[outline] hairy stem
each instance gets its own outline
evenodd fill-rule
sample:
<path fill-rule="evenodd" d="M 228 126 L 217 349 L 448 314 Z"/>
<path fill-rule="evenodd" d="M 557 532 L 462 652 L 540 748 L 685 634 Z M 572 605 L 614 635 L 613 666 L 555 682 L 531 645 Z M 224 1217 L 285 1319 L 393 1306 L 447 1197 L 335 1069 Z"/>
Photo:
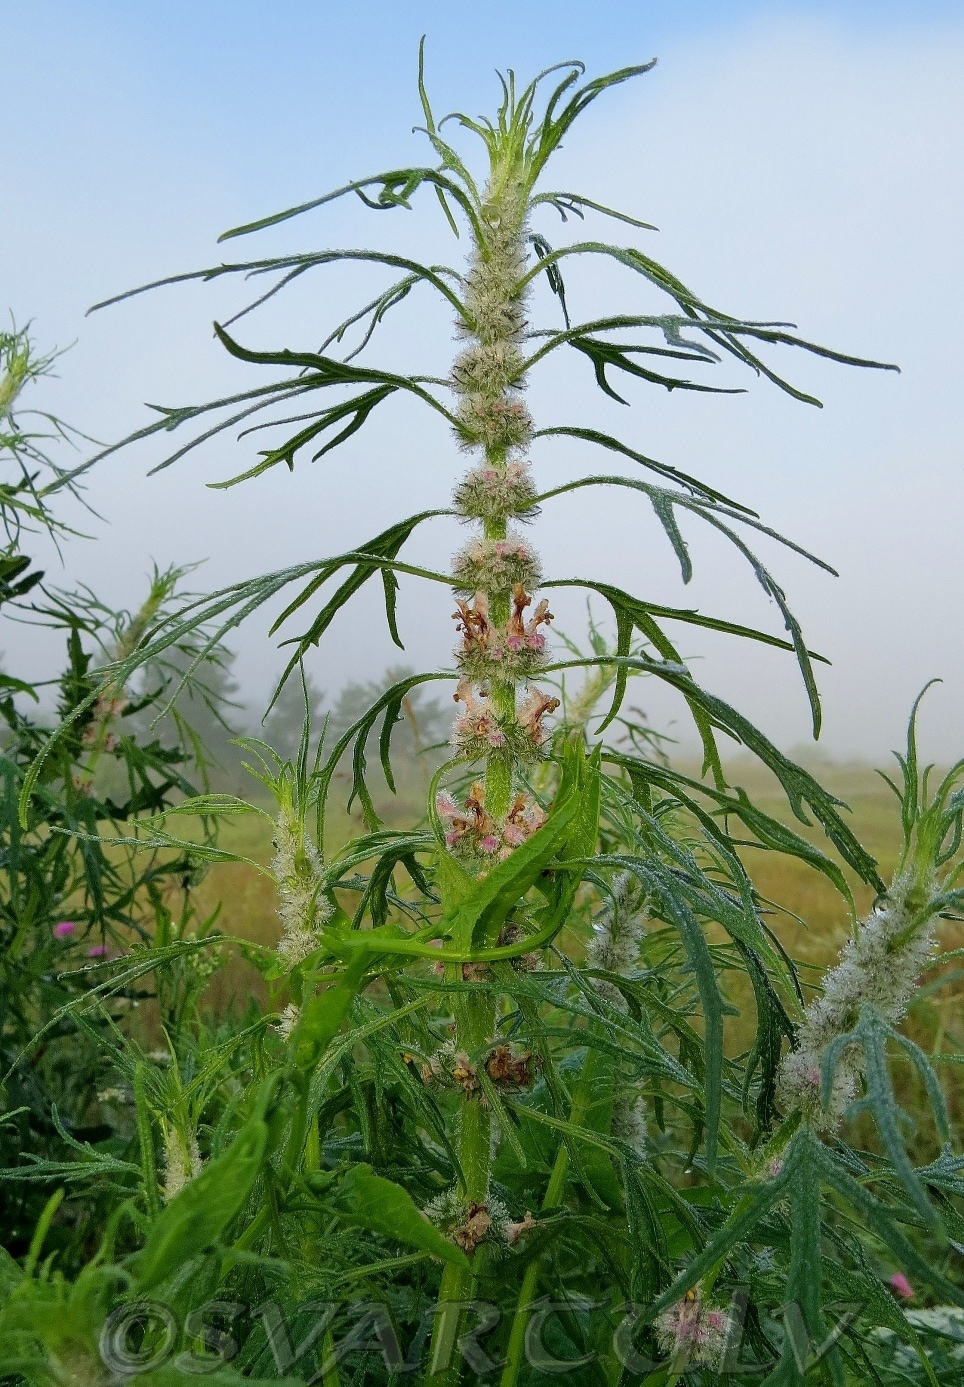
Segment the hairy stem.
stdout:
<path fill-rule="evenodd" d="M 511 1328 L 505 1363 L 499 1387 L 515 1387 L 524 1358 L 526 1332 L 534 1305 L 544 1258 L 536 1254 L 528 1264 L 519 1294 Z M 579 1126 L 583 1121 L 591 1100 L 595 1078 L 594 1055 L 589 1055 L 574 1093 L 569 1119 L 572 1126 Z M 543 1199 L 543 1211 L 557 1207 L 561 1200 L 569 1170 L 570 1161 L 568 1148 L 563 1142 L 558 1151 Z"/>
<path fill-rule="evenodd" d="M 430 1352 L 429 1379 L 435 1387 L 452 1387 L 459 1382 L 461 1366 L 454 1353 L 463 1303 L 472 1298 L 476 1276 L 474 1271 L 448 1265 L 443 1272 Z M 462 1106 L 458 1138 L 458 1148 L 464 1206 L 468 1210 L 474 1205 L 485 1205 L 489 1194 L 491 1138 L 491 1112 L 480 1096 L 466 1094 Z M 466 1051 L 474 1063 L 483 1062 L 486 1050 L 491 1044 L 495 1021 L 496 1002 L 493 994 L 461 992 L 455 1010 L 458 1046 Z M 461 977 L 461 965 L 449 965 L 449 972 Z"/>
<path fill-rule="evenodd" d="M 469 340 L 453 366 L 452 381 L 458 399 L 459 443 L 481 455 L 482 461 L 468 472 L 456 492 L 457 510 L 482 530 L 455 559 L 462 645 L 458 657 L 462 677 L 455 697 L 462 707 L 452 740 L 467 761 L 485 761 L 484 781 L 476 782 L 463 808 L 448 798 L 440 809 L 452 824 L 446 840 L 478 873 L 485 873 L 538 827 L 542 817 L 517 790 L 516 768 L 533 760 L 542 739 L 541 714 L 555 705 L 543 697 L 517 707 L 517 690 L 541 664 L 544 639 L 538 627 L 549 619 L 546 603 L 526 621 L 524 614 L 539 572 L 534 554 L 508 523 L 531 509 L 535 493 L 525 459 L 531 437 L 531 421 L 522 401 L 522 343 L 525 331 L 524 291 L 520 289 L 526 261 L 526 198 L 508 168 L 493 166 L 465 285 L 465 310 L 460 331 Z M 467 1221 L 488 1208 L 491 1156 L 491 1112 L 478 1090 L 463 1093 L 458 1135 L 460 1197 Z M 439 1309 L 433 1333 L 429 1378 L 441 1387 L 459 1382 L 460 1367 L 455 1355 L 461 1302 L 470 1299 L 475 1273 L 450 1266 L 443 1272 Z M 483 1064 L 494 1037 L 497 1003 L 493 994 L 459 991 L 455 1004 L 455 1046 L 475 1065 Z M 462 985 L 466 976 L 460 963 L 448 966 L 448 980 Z M 486 1255 L 483 1247 L 469 1252 L 473 1260 Z"/>

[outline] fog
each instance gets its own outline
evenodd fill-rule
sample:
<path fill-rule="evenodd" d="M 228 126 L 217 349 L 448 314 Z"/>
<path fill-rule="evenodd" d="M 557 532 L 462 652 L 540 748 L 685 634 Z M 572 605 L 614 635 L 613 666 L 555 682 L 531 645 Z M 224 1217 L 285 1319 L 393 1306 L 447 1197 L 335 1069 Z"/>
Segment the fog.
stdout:
<path fill-rule="evenodd" d="M 893 26 L 884 7 L 737 5 L 682 28 L 655 7 L 617 6 L 590 26 L 580 7 L 537 4 L 514 44 L 505 4 L 497 36 L 439 6 L 366 5 L 330 32 L 310 5 L 284 7 L 292 26 L 262 36 L 257 5 L 239 5 L 223 42 L 210 12 L 195 32 L 189 7 L 174 3 L 140 25 L 116 6 L 37 4 L 9 21 L 7 132 L 1 146 L 0 298 L 44 345 L 76 343 L 32 405 L 53 410 L 96 439 L 112 441 L 149 420 L 142 403 L 187 404 L 256 383 L 213 342 L 209 326 L 244 303 L 241 283 L 165 289 L 84 318 L 90 304 L 152 278 L 237 259 L 324 246 L 396 245 L 424 260 L 461 258 L 429 194 L 414 213 L 370 214 L 358 201 L 339 203 L 264 235 L 216 247 L 218 232 L 364 174 L 425 158 L 413 68 L 419 32 L 429 29 L 429 80 L 438 110 L 495 104 L 495 62 L 538 65 L 582 51 L 595 69 L 659 55 L 655 71 L 594 104 L 562 151 L 551 180 L 659 225 L 640 244 L 711 303 L 747 318 L 793 320 L 806 338 L 901 366 L 901 374 L 857 370 L 782 351 L 773 364 L 826 406 L 818 411 L 726 366 L 715 383 L 748 387 L 745 395 L 702 396 L 639 386 L 628 410 L 594 393 L 590 368 L 580 357 L 533 379 L 530 402 L 538 424 L 592 424 L 736 497 L 840 572 L 836 579 L 767 539 L 759 545 L 815 649 L 833 662 L 817 669 L 826 710 L 821 745 L 830 756 L 880 758 L 899 742 L 914 695 L 935 676 L 922 728 L 925 752 L 942 760 L 964 753 L 964 650 L 957 607 L 964 571 L 960 540 L 964 422 L 956 337 L 963 299 L 961 265 L 964 24 L 933 18 Z M 98 517 L 71 509 L 67 517 L 94 538 L 68 544 L 63 568 L 39 537 L 35 546 L 53 583 L 88 582 L 110 601 L 136 607 L 150 563 L 206 561 L 193 583 L 208 589 L 359 545 L 402 515 L 446 504 L 460 460 L 443 426 L 416 408 L 391 402 L 343 450 L 223 492 L 205 486 L 251 466 L 261 442 L 222 437 L 152 478 L 146 472 L 179 437 L 113 455 L 88 473 L 86 498 Z M 603 579 L 648 598 L 783 633 L 781 618 L 737 553 L 695 520 L 683 521 L 696 572 L 684 589 L 673 553 L 641 497 L 583 491 L 547 504 L 534 535 L 549 575 Z M 449 597 L 404 578 L 398 613 L 406 653 L 393 648 L 374 591 L 338 618 L 311 664 L 322 688 L 377 675 L 388 663 L 446 664 L 453 639 Z M 788 748 L 809 738 L 809 708 L 790 655 L 677 629 L 696 676 Z M 328 328 L 384 280 L 327 270 L 235 328 L 249 345 L 317 347 Z M 372 361 L 442 371 L 453 344 L 447 316 L 424 294 L 402 307 Z M 284 660 L 259 616 L 230 637 L 246 699 L 265 700 Z M 588 266 L 566 272 L 574 321 L 644 300 L 635 284 Z M 533 452 L 541 487 L 589 471 L 630 471 L 549 439 Z M 58 653 L 52 636 L 7 623 L 0 639 L 7 669 L 52 670 Z M 405 557 L 443 570 L 460 534 L 451 520 L 418 531 Z M 678 707 L 649 681 L 633 697 L 690 747 Z M 584 628 L 584 599 L 553 600 L 559 626 L 578 640 Z M 324 80 L 311 81 L 311 43 L 323 57 Z M 569 234 L 545 217 L 550 240 Z"/>

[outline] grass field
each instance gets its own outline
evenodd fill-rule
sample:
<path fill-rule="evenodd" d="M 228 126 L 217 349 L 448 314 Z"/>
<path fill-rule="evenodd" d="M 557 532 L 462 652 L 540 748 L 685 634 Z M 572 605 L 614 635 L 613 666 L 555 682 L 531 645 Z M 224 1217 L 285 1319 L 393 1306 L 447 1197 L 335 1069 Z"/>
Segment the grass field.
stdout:
<path fill-rule="evenodd" d="M 770 923 L 789 954 L 801 965 L 804 985 L 818 983 L 821 971 L 834 961 L 851 928 L 846 905 L 827 880 L 801 862 L 761 850 L 745 850 L 745 861 L 761 895 L 773 906 Z M 219 929 L 227 935 L 269 946 L 279 937 L 274 889 L 270 879 L 247 864 L 220 864 L 211 868 L 196 894 L 195 904 L 202 919 L 220 903 Z M 869 765 L 826 763 L 815 771 L 822 784 L 850 807 L 852 828 L 877 860 L 885 880 L 892 873 L 901 841 L 896 798 Z M 943 1053 L 964 1048 L 958 1039 L 956 1017 L 962 997 L 961 978 L 953 967 L 944 968 L 940 986 L 924 986 L 905 1028 L 935 1060 Z M 792 816 L 779 785 L 753 761 L 731 762 L 728 771 L 732 784 L 744 787 L 759 807 L 789 823 L 832 852 L 819 830 L 805 830 Z M 243 1004 L 252 992 L 265 1001 L 263 983 L 252 966 L 235 956 L 212 982 L 209 998 L 218 1010 L 234 1001 Z M 260 863 L 267 863 L 272 853 L 270 823 L 252 815 L 225 827 L 223 843 Z M 376 800 L 390 827 L 410 823 L 420 815 L 427 776 L 419 771 L 404 777 L 397 800 L 385 792 Z M 964 1081 L 949 1064 L 941 1064 L 953 1120 L 964 1120 Z M 364 826 L 357 808 L 350 816 L 338 808 L 329 822 L 334 847 Z M 927 1106 L 917 1079 L 907 1072 L 909 1089 L 900 1095 L 910 1111 L 918 1111 Z M 947 950 L 964 946 L 964 927 L 947 926 L 942 941 Z M 858 910 L 864 914 L 872 904 L 873 892 L 851 879 Z M 739 1042 L 744 1028 L 739 1024 L 733 1033 Z"/>
<path fill-rule="evenodd" d="M 746 862 L 763 896 L 808 922 L 806 928 L 788 915 L 781 915 L 778 926 L 781 937 L 800 958 L 818 963 L 824 962 L 846 936 L 848 914 L 835 890 L 817 873 L 799 862 L 762 851 L 747 851 Z M 852 826 L 863 844 L 877 857 L 886 878 L 894 866 L 901 838 L 895 798 L 871 768 L 860 765 L 832 764 L 821 769 L 820 781 L 850 807 Z M 212 866 L 198 894 L 198 908 L 207 910 L 220 900 L 223 904 L 222 927 L 226 933 L 269 944 L 277 937 L 271 881 L 243 863 Z M 753 762 L 733 762 L 728 770 L 733 784 L 744 787 L 755 803 L 770 814 L 789 823 L 819 843 L 823 834 L 805 830 L 793 817 L 777 782 Z M 224 827 L 223 845 L 265 864 L 271 856 L 271 834 L 267 821 L 251 816 Z M 402 826 L 422 814 L 421 782 L 427 776 L 406 777 L 397 799 L 385 792 L 376 800 L 389 826 Z M 336 847 L 353 831 L 363 831 L 363 818 L 357 806 L 349 816 L 336 801 L 328 826 Z M 862 910 L 870 906 L 873 892 L 854 883 L 858 906 Z"/>

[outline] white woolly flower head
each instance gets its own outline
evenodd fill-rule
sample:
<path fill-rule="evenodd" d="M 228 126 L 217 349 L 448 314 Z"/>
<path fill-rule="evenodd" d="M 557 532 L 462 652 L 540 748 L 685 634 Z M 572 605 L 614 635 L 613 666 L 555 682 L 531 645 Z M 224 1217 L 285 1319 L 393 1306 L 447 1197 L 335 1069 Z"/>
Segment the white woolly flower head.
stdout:
<path fill-rule="evenodd" d="M 493 178 L 485 192 L 480 239 L 473 249 L 463 284 L 463 315 L 458 324 L 458 334 L 471 340 L 454 362 L 451 383 L 458 400 L 456 433 L 462 447 L 483 449 L 490 458 L 528 447 L 533 427 L 520 393 L 524 386 L 524 357 L 521 349 L 526 327 L 526 289 L 522 283 L 525 274 L 527 237 L 525 195 L 518 182 Z"/>
<path fill-rule="evenodd" d="M 524 459 L 497 464 L 486 462 L 468 471 L 457 487 L 454 494 L 455 509 L 463 519 L 491 520 L 512 517 L 525 521 L 533 519 L 537 513 L 535 502 L 537 493 L 529 465 Z"/>
<path fill-rule="evenodd" d="M 280 1014 L 278 1023 L 274 1028 L 278 1034 L 283 1040 L 287 1041 L 291 1038 L 300 1018 L 300 1008 L 290 1001 L 284 1008 Z"/>
<path fill-rule="evenodd" d="M 482 394 L 489 396 L 499 395 L 511 389 L 520 390 L 523 386 L 523 355 L 514 341 L 477 342 L 463 350 L 456 358 L 452 370 L 452 382 L 456 393 L 462 395 Z"/>
<path fill-rule="evenodd" d="M 612 1127 L 613 1135 L 625 1143 L 639 1156 L 645 1155 L 647 1140 L 647 1116 L 644 1100 L 633 1091 L 626 1091 L 617 1095 L 613 1110 Z"/>
<path fill-rule="evenodd" d="M 648 918 L 645 891 L 638 878 L 632 872 L 624 872 L 613 881 L 611 898 L 593 923 L 593 935 L 586 949 L 586 966 L 625 977 L 634 971 L 638 963 L 640 946 L 645 934 Z M 593 987 L 615 1006 L 625 1011 L 626 1001 L 615 986 L 603 979 L 593 979 Z"/>
<path fill-rule="evenodd" d="M 520 395 L 512 390 L 498 395 L 475 393 L 463 396 L 457 414 L 458 424 L 456 432 L 460 445 L 465 448 L 483 447 L 487 452 L 506 453 L 527 448 L 532 436 L 532 419 Z"/>
<path fill-rule="evenodd" d="M 808 1004 L 797 1032 L 795 1048 L 783 1061 L 778 1079 L 778 1099 L 787 1111 L 801 1110 L 820 1130 L 835 1131 L 859 1093 L 864 1071 L 863 1050 L 857 1042 L 845 1046 L 839 1057 L 828 1102 L 823 1104 L 820 1095 L 823 1063 L 829 1044 L 854 1029 L 864 1005 L 874 1006 L 892 1025 L 904 1017 L 921 975 L 933 958 L 936 946 L 936 917 L 927 914 L 926 901 L 938 888 L 932 872 L 930 880 L 922 883 L 908 875 L 900 875 L 843 947 L 837 964 L 825 975 L 822 993 Z"/>
<path fill-rule="evenodd" d="M 517 533 L 509 532 L 504 539 L 474 538 L 459 551 L 454 560 L 455 585 L 458 591 L 471 595 L 479 591 L 489 594 L 499 593 L 519 585 L 530 591 L 538 585 L 540 575 L 538 559 L 532 547 Z"/>
<path fill-rule="evenodd" d="M 464 304 L 471 325 L 464 330 L 483 344 L 497 344 L 508 348 L 520 342 L 526 325 L 526 291 L 519 286 L 525 273 L 527 234 L 524 193 L 517 183 L 496 188 L 491 182 L 484 199 L 484 228 L 482 244 L 475 246 L 464 284 Z"/>
<path fill-rule="evenodd" d="M 275 854 L 271 868 L 278 894 L 278 912 L 282 925 L 282 936 L 277 947 L 278 958 L 288 970 L 300 963 L 318 947 L 318 937 L 325 922 L 331 913 L 331 906 L 320 893 L 323 871 L 321 857 L 307 832 L 303 817 L 299 815 L 289 799 L 282 802 L 275 828 Z"/>
<path fill-rule="evenodd" d="M 196 1136 L 193 1132 L 183 1133 L 174 1123 L 164 1126 L 164 1180 L 163 1193 L 165 1201 L 170 1201 L 194 1178 L 200 1173 L 204 1163 L 201 1156 Z"/>

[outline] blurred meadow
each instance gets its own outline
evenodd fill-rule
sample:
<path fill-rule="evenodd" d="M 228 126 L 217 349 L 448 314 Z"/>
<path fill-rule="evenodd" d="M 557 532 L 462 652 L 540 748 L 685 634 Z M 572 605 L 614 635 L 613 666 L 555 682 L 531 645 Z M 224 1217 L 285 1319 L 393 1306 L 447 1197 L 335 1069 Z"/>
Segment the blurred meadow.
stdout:
<path fill-rule="evenodd" d="M 816 985 L 847 939 L 851 923 L 845 903 L 827 879 L 798 859 L 748 847 L 743 858 L 760 895 L 769 905 L 769 923 L 786 952 L 797 962 L 805 991 Z M 226 936 L 273 949 L 280 935 L 274 886 L 269 876 L 244 862 L 212 864 L 191 899 L 197 921 L 217 915 L 215 928 Z M 882 875 L 888 879 L 896 864 L 901 838 L 897 800 L 873 766 L 815 758 L 810 768 L 833 794 L 850 807 L 853 831 L 879 862 Z M 964 972 L 944 970 L 939 988 L 922 985 L 906 1025 L 907 1033 L 939 1064 L 942 1052 L 963 1048 L 957 1017 L 963 995 Z M 388 828 L 401 827 L 423 816 L 427 789 L 438 760 L 431 746 L 418 755 L 403 723 L 404 754 L 398 759 L 397 794 L 391 794 L 378 774 L 375 778 L 375 805 Z M 235 948 L 226 963 L 212 978 L 206 998 L 216 1012 L 242 1014 L 253 997 L 262 1005 L 269 999 L 257 968 Z M 729 782 L 746 790 L 755 804 L 833 854 L 818 828 L 805 829 L 793 816 L 778 784 L 766 769 L 747 757 L 727 763 Z M 220 846 L 267 866 L 273 853 L 271 821 L 260 816 L 248 815 L 222 823 Z M 329 856 L 365 828 L 359 805 L 346 809 L 351 774 L 347 768 L 338 773 L 327 825 Z M 729 995 L 744 1015 L 732 1024 L 729 1044 L 739 1051 L 752 1038 L 754 1002 L 743 975 L 735 975 L 736 987 Z M 903 1105 L 911 1114 L 928 1111 L 916 1072 L 904 1064 L 897 1077 Z M 964 1121 L 964 1078 L 942 1066 L 952 1123 Z M 859 917 L 865 915 L 874 902 L 872 892 L 847 871 Z M 942 945 L 949 950 L 964 947 L 964 929 L 949 923 L 942 934 Z M 578 957 L 585 942 L 566 937 L 562 942 L 567 952 Z M 673 765 L 688 775 L 699 776 L 699 765 L 681 759 Z M 430 729 L 436 727 L 442 711 L 433 703 L 428 708 Z M 922 1154 L 933 1141 L 933 1131 L 921 1128 Z M 257 782 L 250 780 L 243 793 L 257 804 Z M 151 1031 L 150 1006 L 141 1023 Z M 869 1121 L 863 1136 L 873 1146 Z M 344 894 L 344 904 L 351 909 L 350 895 Z M 880 766 L 889 775 L 894 766 Z"/>
<path fill-rule="evenodd" d="M 787 951 L 802 963 L 821 969 L 835 957 L 850 928 L 845 904 L 826 879 L 800 861 L 758 849 L 746 849 L 744 860 L 761 895 L 773 905 L 772 925 Z M 253 867 L 240 863 L 213 864 L 196 893 L 195 907 L 203 917 L 220 904 L 219 929 L 226 934 L 273 947 L 278 936 L 273 884 Z M 895 798 L 873 767 L 864 764 L 824 762 L 817 771 L 822 783 L 851 808 L 853 829 L 879 863 L 885 878 L 894 868 L 900 844 L 900 827 Z M 383 784 L 374 801 L 388 828 L 399 827 L 424 813 L 424 797 L 435 764 L 409 756 L 403 762 L 395 796 Z M 775 779 L 761 766 L 742 758 L 726 767 L 732 784 L 746 789 L 757 806 L 821 843 L 820 831 L 806 830 L 795 820 Z M 267 865 L 272 851 L 270 822 L 256 816 L 224 823 L 220 840 L 225 848 Z M 351 779 L 347 770 L 339 772 L 328 824 L 330 852 L 363 828 L 364 818 L 358 805 L 345 809 Z M 848 872 L 859 913 L 865 913 L 872 903 L 872 893 Z M 223 1003 L 242 975 L 228 972 L 217 981 Z M 698 774 L 699 766 L 684 761 L 675 765 L 689 775 Z"/>

